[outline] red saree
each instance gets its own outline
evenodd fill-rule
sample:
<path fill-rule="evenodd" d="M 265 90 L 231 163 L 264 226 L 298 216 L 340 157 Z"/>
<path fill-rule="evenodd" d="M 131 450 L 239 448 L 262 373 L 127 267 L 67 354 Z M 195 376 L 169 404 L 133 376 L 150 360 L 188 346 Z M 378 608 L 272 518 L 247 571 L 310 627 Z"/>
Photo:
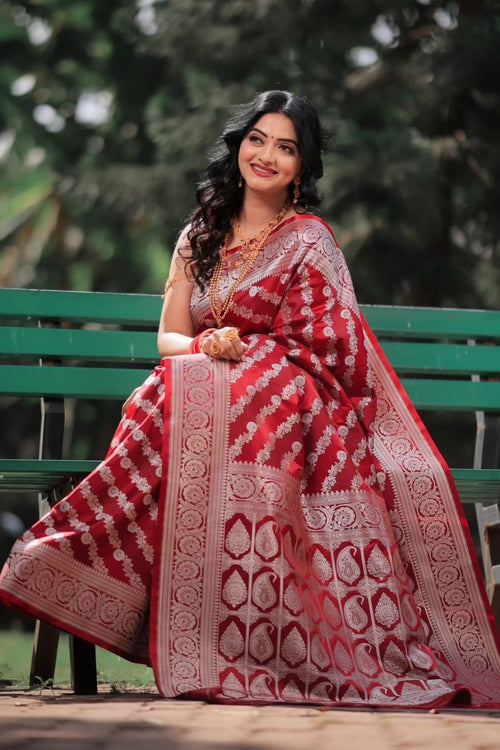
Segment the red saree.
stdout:
<path fill-rule="evenodd" d="M 271 236 L 256 263 L 236 293 L 224 324 L 237 326 L 249 349 L 241 362 L 216 361 L 202 354 L 165 358 L 144 384 L 119 425 L 105 462 L 16 543 L 1 577 L 0 598 L 133 660 L 152 664 L 160 693 L 166 697 L 186 694 L 223 701 L 260 703 L 278 701 L 351 706 L 430 707 L 448 705 L 465 688 L 476 707 L 500 704 L 500 661 L 495 630 L 461 508 L 448 471 L 359 312 L 346 265 L 329 228 L 318 218 L 306 214 L 283 222 Z M 214 325 L 207 296 L 194 288 L 191 314 L 198 330 Z M 239 271 L 236 266 L 223 277 L 224 294 Z"/>

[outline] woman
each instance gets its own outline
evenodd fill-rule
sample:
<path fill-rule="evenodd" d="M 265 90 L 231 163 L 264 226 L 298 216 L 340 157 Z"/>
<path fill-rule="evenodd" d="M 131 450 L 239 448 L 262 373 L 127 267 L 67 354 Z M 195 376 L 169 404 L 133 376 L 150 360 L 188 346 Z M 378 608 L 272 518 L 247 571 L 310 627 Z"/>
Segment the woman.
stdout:
<path fill-rule="evenodd" d="M 165 696 L 190 695 L 225 701 L 269 702 L 279 701 L 358 706 L 434 707 L 465 700 L 484 706 L 500 703 L 500 663 L 492 621 L 449 474 L 359 312 L 346 264 L 329 227 L 305 208 L 319 203 L 315 182 L 321 175 L 321 134 L 317 116 L 306 100 L 283 91 L 264 92 L 231 119 L 211 159 L 190 224 L 178 240 L 166 289 L 158 337 L 161 364 L 130 399 L 104 463 L 18 541 L 5 568 L 1 588 L 2 599 L 131 659 L 152 664 L 160 692 Z"/>

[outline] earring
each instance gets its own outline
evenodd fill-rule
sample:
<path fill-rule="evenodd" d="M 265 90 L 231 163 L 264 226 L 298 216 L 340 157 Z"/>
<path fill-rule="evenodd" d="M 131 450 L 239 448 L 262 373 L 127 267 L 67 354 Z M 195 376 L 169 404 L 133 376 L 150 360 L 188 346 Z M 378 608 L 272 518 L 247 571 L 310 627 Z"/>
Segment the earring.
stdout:
<path fill-rule="evenodd" d="M 301 178 L 298 177 L 294 178 L 294 184 L 295 186 L 293 192 L 293 206 L 295 207 L 297 204 L 299 200 L 300 196 L 300 179 Z"/>
<path fill-rule="evenodd" d="M 242 188 L 243 186 L 243 179 L 241 175 L 240 178 L 238 182 L 238 188 Z"/>

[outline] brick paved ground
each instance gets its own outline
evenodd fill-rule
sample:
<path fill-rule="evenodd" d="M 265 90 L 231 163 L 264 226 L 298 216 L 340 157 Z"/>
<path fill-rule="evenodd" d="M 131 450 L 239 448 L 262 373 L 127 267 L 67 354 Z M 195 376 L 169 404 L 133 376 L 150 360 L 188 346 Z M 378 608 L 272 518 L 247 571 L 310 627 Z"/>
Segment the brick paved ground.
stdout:
<path fill-rule="evenodd" d="M 94 748 L 98 750 L 141 750 L 160 748 L 164 750 L 349 750 L 405 750 L 415 748 L 431 750 L 500 750 L 500 711 L 473 711 L 445 710 L 436 712 L 414 711 L 324 710 L 315 708 L 274 705 L 262 707 L 209 705 L 201 702 L 159 699 L 155 693 L 103 693 L 90 697 L 77 697 L 66 691 L 25 692 L 6 688 L 0 690 L 0 747 L 13 750 L 79 750 Z"/>

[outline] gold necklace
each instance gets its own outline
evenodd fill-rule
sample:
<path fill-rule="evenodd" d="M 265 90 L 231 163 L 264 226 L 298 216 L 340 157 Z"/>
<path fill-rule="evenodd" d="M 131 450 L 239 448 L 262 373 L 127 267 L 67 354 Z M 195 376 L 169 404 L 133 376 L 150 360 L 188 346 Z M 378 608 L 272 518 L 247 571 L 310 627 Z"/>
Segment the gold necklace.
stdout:
<path fill-rule="evenodd" d="M 268 237 L 275 227 L 281 222 L 291 206 L 288 201 L 277 213 L 258 235 L 250 239 L 241 232 L 239 220 L 234 220 L 234 232 L 242 240 L 241 253 L 244 265 L 238 277 L 231 287 L 225 299 L 221 299 L 220 289 L 223 267 L 228 264 L 227 253 L 232 233 L 230 230 L 226 235 L 224 244 L 221 249 L 219 258 L 210 282 L 209 293 L 211 312 L 219 328 L 230 307 L 236 291 L 242 281 L 249 272 Z"/>

